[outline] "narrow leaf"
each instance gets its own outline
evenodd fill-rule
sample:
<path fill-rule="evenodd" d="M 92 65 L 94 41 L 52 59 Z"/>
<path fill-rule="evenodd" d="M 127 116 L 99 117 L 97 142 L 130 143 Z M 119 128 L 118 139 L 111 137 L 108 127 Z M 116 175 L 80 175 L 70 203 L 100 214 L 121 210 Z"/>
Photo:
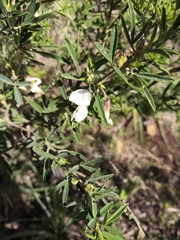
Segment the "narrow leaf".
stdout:
<path fill-rule="evenodd" d="M 16 87 L 18 86 L 14 86 L 14 97 L 17 104 L 16 104 L 18 108 L 22 103 L 23 101 L 22 96 L 18 88 Z"/>
<path fill-rule="evenodd" d="M 48 52 L 44 52 L 33 49 L 35 52 L 43 56 L 43 57 L 50 58 L 54 59 L 60 62 L 61 63 L 66 64 L 68 63 L 64 61 L 63 58 L 56 54 Z"/>
<path fill-rule="evenodd" d="M 25 22 L 26 22 L 31 19 L 34 15 L 36 11 L 36 0 L 31 0 L 27 8 L 27 12 L 29 13 L 25 16 Z"/>
<path fill-rule="evenodd" d="M 95 172 L 96 170 L 97 169 L 89 166 L 87 166 L 81 165 L 81 167 L 90 172 Z"/>
<path fill-rule="evenodd" d="M 96 158 L 89 161 L 87 161 L 81 164 L 81 166 L 85 166 L 86 165 L 90 166 L 95 164 L 98 163 L 99 163 L 105 160 L 105 158 L 103 157 L 98 157 L 100 158 Z"/>
<path fill-rule="evenodd" d="M 103 179 L 107 179 L 111 178 L 114 174 L 108 174 L 106 175 L 105 175 L 97 177 L 92 177 L 88 179 L 88 182 L 95 182 Z"/>
<path fill-rule="evenodd" d="M 107 53 L 103 47 L 99 42 L 95 42 L 95 45 L 98 50 L 104 57 L 105 58 L 111 63 L 112 63 L 112 59 L 110 55 Z"/>
<path fill-rule="evenodd" d="M 146 49 L 146 53 L 152 53 L 161 55 L 167 58 L 171 58 L 171 56 L 166 50 L 158 48 L 154 49 Z"/>
<path fill-rule="evenodd" d="M 106 212 L 113 208 L 113 202 L 111 202 L 107 204 L 101 208 L 99 212 L 100 214 L 100 216 L 102 216 L 106 214 Z"/>
<path fill-rule="evenodd" d="M 14 85 L 14 84 L 10 79 L 5 76 L 1 74 L 0 75 L 0 81 L 1 81 L 9 85 Z"/>
<path fill-rule="evenodd" d="M 137 87 L 128 81 L 128 80 L 125 76 L 120 70 L 118 67 L 114 66 L 113 68 L 120 78 L 128 85 L 133 89 L 142 94 L 143 94 L 143 91 L 138 87 Z"/>
<path fill-rule="evenodd" d="M 144 94 L 150 105 L 154 112 L 156 109 L 156 108 L 153 97 L 152 96 L 148 89 L 144 86 L 142 87 L 144 88 L 142 88 L 144 92 Z"/>
<path fill-rule="evenodd" d="M 80 76 L 81 74 L 81 72 L 79 64 L 77 60 L 76 54 L 74 49 L 72 45 L 69 41 L 69 40 L 66 39 L 65 42 L 66 46 L 71 57 L 75 66 L 76 66 L 77 71 Z"/>
<path fill-rule="evenodd" d="M 103 237 L 104 237 L 109 240 L 124 240 L 125 239 L 123 236 L 123 238 L 108 232 L 104 231 L 102 231 L 102 233 Z"/>
<path fill-rule="evenodd" d="M 26 97 L 25 96 L 26 101 L 32 106 L 32 108 L 36 109 L 34 110 L 40 113 L 44 112 L 43 111 L 43 110 L 40 105 L 39 105 L 30 99 Z"/>
<path fill-rule="evenodd" d="M 6 16 L 7 16 L 6 9 L 4 5 L 2 0 L 0 0 L 0 9 L 3 15 Z"/>
<path fill-rule="evenodd" d="M 102 106 L 102 104 L 98 95 L 96 96 L 95 97 L 95 105 L 97 109 L 99 116 L 101 119 L 102 123 L 106 126 L 108 126 L 108 123 L 105 115 L 104 110 Z"/>
<path fill-rule="evenodd" d="M 62 186 L 63 188 L 66 182 L 66 180 L 65 180 L 61 182 L 54 187 L 53 191 L 56 192 L 60 190 L 61 190 Z"/>
<path fill-rule="evenodd" d="M 51 113 L 56 111 L 59 109 L 55 106 L 50 106 L 46 108 L 41 112 L 44 113 Z"/>
<path fill-rule="evenodd" d="M 36 17 L 32 19 L 31 23 L 37 23 L 47 18 L 50 18 L 51 15 L 52 17 L 52 13 L 48 13 L 44 14 L 40 16 Z"/>
<path fill-rule="evenodd" d="M 78 228 L 81 234 L 89 239 L 91 239 L 95 240 L 97 238 L 94 236 L 89 234 L 80 228 Z"/>
<path fill-rule="evenodd" d="M 135 26 L 135 18 L 134 9 L 133 5 L 131 1 L 128 1 L 129 8 L 129 12 L 131 27 L 131 32 L 134 30 Z"/>
<path fill-rule="evenodd" d="M 65 73 L 60 76 L 67 79 L 69 79 L 79 81 L 83 81 L 86 79 L 83 77 L 78 77 L 71 75 L 73 74 L 67 73 Z"/>
<path fill-rule="evenodd" d="M 151 74 L 144 73 L 140 74 L 135 73 L 135 75 L 141 78 L 142 78 L 153 81 L 166 82 L 172 82 L 175 80 L 170 77 L 163 76 Z"/>
<path fill-rule="evenodd" d="M 124 212 L 128 205 L 129 204 L 126 204 L 121 207 L 108 218 L 107 223 L 108 224 L 109 224 L 115 221 L 115 219 L 116 221 L 118 217 Z"/>
<path fill-rule="evenodd" d="M 68 196 L 69 192 L 69 182 L 70 181 L 66 180 L 65 181 L 62 197 L 62 201 L 63 205 L 67 203 Z"/>
<path fill-rule="evenodd" d="M 82 159 L 82 160 L 87 161 L 87 158 L 83 155 L 80 153 L 73 151 L 67 150 L 67 152 L 74 156 L 75 156 Z"/>
<path fill-rule="evenodd" d="M 129 33 L 128 32 L 128 28 L 127 30 L 126 24 L 127 24 L 124 19 L 122 15 L 121 17 L 122 24 L 124 31 L 124 32 L 128 41 L 131 46 L 132 44 L 131 39 Z"/>
<path fill-rule="evenodd" d="M 110 50 L 111 60 L 113 61 L 116 48 L 117 38 L 117 29 L 116 25 L 115 25 L 112 30 L 111 33 L 110 46 Z"/>
<path fill-rule="evenodd" d="M 93 229 L 96 223 L 97 219 L 96 218 L 92 218 L 88 223 L 86 229 L 89 230 Z"/>
<path fill-rule="evenodd" d="M 75 172 L 79 170 L 80 166 L 78 165 L 76 165 L 72 167 L 68 172 L 68 174 L 74 173 Z"/>
<path fill-rule="evenodd" d="M 126 240 L 124 236 L 123 236 L 121 232 L 120 232 L 116 229 L 112 227 L 108 226 L 104 226 L 104 227 L 107 231 L 112 233 L 113 234 L 117 236 L 122 240 Z"/>
<path fill-rule="evenodd" d="M 55 156 L 40 149 L 34 148 L 33 147 L 33 151 L 37 154 L 46 158 L 48 158 L 54 160 L 55 158 Z"/>

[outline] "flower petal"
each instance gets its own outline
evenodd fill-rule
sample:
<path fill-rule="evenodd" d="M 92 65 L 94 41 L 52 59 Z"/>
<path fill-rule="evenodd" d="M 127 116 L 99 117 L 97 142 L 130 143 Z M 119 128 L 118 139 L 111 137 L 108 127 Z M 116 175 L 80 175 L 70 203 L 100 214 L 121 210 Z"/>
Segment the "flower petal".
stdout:
<path fill-rule="evenodd" d="M 77 107 L 75 111 L 73 113 L 71 117 L 71 122 L 74 118 L 76 122 L 80 122 L 82 121 L 87 117 L 88 113 L 87 107 L 83 106 L 78 106 L 80 107 Z"/>
<path fill-rule="evenodd" d="M 41 88 L 36 85 L 37 84 L 32 84 L 31 91 L 31 92 L 35 93 L 39 93 L 44 94 L 44 93 Z"/>
<path fill-rule="evenodd" d="M 78 105 L 83 107 L 88 106 L 90 105 L 91 97 L 91 95 L 89 91 L 84 89 L 79 89 L 71 93 L 70 98 L 69 96 L 69 101 L 70 101 Z"/>

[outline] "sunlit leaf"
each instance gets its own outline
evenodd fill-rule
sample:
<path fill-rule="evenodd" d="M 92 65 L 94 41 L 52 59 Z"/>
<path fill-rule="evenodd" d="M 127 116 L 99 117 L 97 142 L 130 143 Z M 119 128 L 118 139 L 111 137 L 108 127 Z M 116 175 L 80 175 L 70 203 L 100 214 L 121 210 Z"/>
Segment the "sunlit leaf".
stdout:
<path fill-rule="evenodd" d="M 110 202 L 106 204 L 106 205 L 101 208 L 99 212 L 101 216 L 105 215 L 107 211 L 108 211 L 113 208 L 113 202 Z"/>
<path fill-rule="evenodd" d="M 103 47 L 99 42 L 96 42 L 94 43 L 99 52 L 105 57 L 103 58 L 106 58 L 111 64 L 112 62 L 112 58 L 111 57 L 106 51 Z"/>
<path fill-rule="evenodd" d="M 116 48 L 117 38 L 117 27 L 115 24 L 114 27 L 112 29 L 111 33 L 110 46 L 110 50 L 111 60 L 113 61 Z"/>
<path fill-rule="evenodd" d="M 81 75 L 81 71 L 80 68 L 76 55 L 75 51 L 72 45 L 69 40 L 65 39 L 67 40 L 65 40 L 66 46 L 71 57 L 75 66 L 76 66 L 77 71 L 79 75 Z"/>
<path fill-rule="evenodd" d="M 66 180 L 65 181 L 62 197 L 62 201 L 63 205 L 67 203 L 68 196 L 69 192 L 69 182 L 70 181 Z"/>
<path fill-rule="evenodd" d="M 31 0 L 27 8 L 27 13 L 29 14 L 26 15 L 24 21 L 25 19 L 25 23 L 26 22 L 31 19 L 34 15 L 36 11 L 36 0 Z"/>
<path fill-rule="evenodd" d="M 103 237 L 104 237 L 109 240 L 124 240 L 125 238 L 123 236 L 121 237 L 118 236 L 108 232 L 104 231 L 102 231 L 102 233 Z"/>
<path fill-rule="evenodd" d="M 126 239 L 121 232 L 114 228 L 109 226 L 102 226 L 107 230 L 109 231 L 107 232 L 110 232 L 118 237 L 120 237 L 118 238 L 122 240 L 126 240 Z"/>
<path fill-rule="evenodd" d="M 106 126 L 108 126 L 108 124 L 104 111 L 102 104 L 98 95 L 96 95 L 95 98 L 95 105 L 97 109 L 97 111 L 99 115 L 99 116 L 101 119 L 102 123 Z"/>
<path fill-rule="evenodd" d="M 83 230 L 79 228 L 78 228 L 81 234 L 89 239 L 91 239 L 95 240 L 97 238 L 91 234 L 89 234 Z"/>
<path fill-rule="evenodd" d="M 17 107 L 20 107 L 23 102 L 22 96 L 19 90 L 15 85 L 14 88 L 14 97 L 17 104 Z"/>
<path fill-rule="evenodd" d="M 139 73 L 134 73 L 135 75 L 141 78 L 142 78 L 153 81 L 166 82 L 173 82 L 174 80 L 173 78 L 166 76 L 157 75 L 145 73 L 141 73 L 137 74 Z"/>
<path fill-rule="evenodd" d="M 37 154 L 46 158 L 49 158 L 53 160 L 54 159 L 56 159 L 54 158 L 56 157 L 51 154 L 43 151 L 43 150 L 35 148 L 33 148 L 33 151 Z"/>
<path fill-rule="evenodd" d="M 61 74 L 61 77 L 72 80 L 80 81 L 84 81 L 86 79 L 83 77 L 79 77 L 79 78 L 74 76 L 70 73 L 63 73 L 65 74 Z"/>
<path fill-rule="evenodd" d="M 44 112 L 43 111 L 43 110 L 40 105 L 37 104 L 37 103 L 26 97 L 25 96 L 26 101 L 33 107 L 31 108 L 35 108 L 33 109 L 40 113 Z"/>
<path fill-rule="evenodd" d="M 116 221 L 118 217 L 124 212 L 128 205 L 129 204 L 126 204 L 121 207 L 110 216 L 107 221 L 107 224 L 109 224 L 115 221 L 115 219 Z"/>
<path fill-rule="evenodd" d="M 81 166 L 85 166 L 86 165 L 90 166 L 95 164 L 98 163 L 99 163 L 105 160 L 105 158 L 103 157 L 98 157 L 100 158 L 96 158 L 85 162 L 81 164 Z"/>
<path fill-rule="evenodd" d="M 143 90 L 142 92 L 141 88 L 137 87 L 128 81 L 128 80 L 125 76 L 120 70 L 118 67 L 114 66 L 113 68 L 120 78 L 128 85 L 133 89 L 142 94 L 143 94 Z"/>
<path fill-rule="evenodd" d="M 143 89 L 142 87 L 145 96 L 153 110 L 154 112 L 156 109 L 156 108 L 153 97 L 152 96 L 148 89 L 144 86 Z"/>
<path fill-rule="evenodd" d="M 14 85 L 14 84 L 10 79 L 5 76 L 1 74 L 0 75 L 0 81 L 1 81 L 9 85 Z"/>

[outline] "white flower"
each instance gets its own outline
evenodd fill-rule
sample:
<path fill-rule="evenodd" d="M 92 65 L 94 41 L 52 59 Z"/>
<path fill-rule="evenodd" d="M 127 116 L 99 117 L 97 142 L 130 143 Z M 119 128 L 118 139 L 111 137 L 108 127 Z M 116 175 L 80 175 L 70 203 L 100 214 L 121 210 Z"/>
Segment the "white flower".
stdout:
<path fill-rule="evenodd" d="M 84 89 L 79 89 L 71 93 L 70 98 L 69 96 L 69 101 L 73 102 L 74 103 L 78 106 L 74 112 L 73 113 L 71 117 L 71 122 L 74 118 L 76 122 L 80 122 L 84 120 L 87 116 L 88 115 L 88 111 L 87 106 L 91 105 L 90 104 L 91 99 L 91 95 L 89 91 Z"/>
<path fill-rule="evenodd" d="M 110 101 L 107 97 L 106 100 L 104 102 L 104 111 L 107 122 L 111 125 L 113 125 L 113 122 L 111 118 L 110 117 Z"/>
<path fill-rule="evenodd" d="M 38 78 L 26 76 L 25 79 L 25 80 L 30 82 L 31 84 L 31 92 L 41 94 L 39 95 L 43 94 L 44 94 L 44 93 L 40 87 L 38 85 L 42 84 L 41 83 L 41 80 Z"/>

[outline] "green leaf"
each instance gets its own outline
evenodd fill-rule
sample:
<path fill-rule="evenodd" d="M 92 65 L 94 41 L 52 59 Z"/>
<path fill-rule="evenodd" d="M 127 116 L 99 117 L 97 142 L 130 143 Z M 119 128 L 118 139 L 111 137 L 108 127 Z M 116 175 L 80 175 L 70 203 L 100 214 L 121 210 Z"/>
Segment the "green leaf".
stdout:
<path fill-rule="evenodd" d="M 102 216 L 106 214 L 106 212 L 107 212 L 111 209 L 113 208 L 113 202 L 111 202 L 107 204 L 101 208 L 99 212 L 100 214 L 100 216 Z"/>
<path fill-rule="evenodd" d="M 110 55 L 106 52 L 102 45 L 98 42 L 96 42 L 94 43 L 99 52 L 105 57 L 103 58 L 105 58 L 111 63 L 112 63 L 112 59 Z"/>
<path fill-rule="evenodd" d="M 108 126 L 108 123 L 105 115 L 104 110 L 102 106 L 102 104 L 98 95 L 96 95 L 95 98 L 95 105 L 97 109 L 97 111 L 99 115 L 99 116 L 101 119 L 102 123 L 106 126 Z"/>
<path fill-rule="evenodd" d="M 132 2 L 128 0 L 129 9 L 129 13 L 131 26 L 131 32 L 134 30 L 135 26 L 135 19 L 134 8 Z"/>
<path fill-rule="evenodd" d="M 102 233 L 103 237 L 104 237 L 109 240 L 124 240 L 125 239 L 123 236 L 123 238 L 108 232 L 104 231 L 102 231 Z"/>
<path fill-rule="evenodd" d="M 68 63 L 64 61 L 63 58 L 56 54 L 48 52 L 44 52 L 33 49 L 35 52 L 43 56 L 43 57 L 50 58 L 54 59 L 60 62 L 61 63 L 66 64 Z"/>
<path fill-rule="evenodd" d="M 61 77 L 72 80 L 80 81 L 84 81 L 86 79 L 83 77 L 76 77 L 74 76 L 70 73 L 63 73 L 65 74 L 61 74 Z"/>
<path fill-rule="evenodd" d="M 128 41 L 131 46 L 132 44 L 131 39 L 129 34 L 128 31 L 127 26 L 126 28 L 126 23 L 122 15 L 121 18 L 122 24 L 124 31 L 124 32 Z"/>
<path fill-rule="evenodd" d="M 28 6 L 26 11 L 29 13 L 25 16 L 24 22 L 25 21 L 26 22 L 30 20 L 34 15 L 36 11 L 36 0 L 31 0 Z"/>
<path fill-rule="evenodd" d="M 153 81 L 166 82 L 172 82 L 175 80 L 170 77 L 163 76 L 151 74 L 143 73 L 142 74 L 134 73 L 134 75 L 138 76 L 138 77 Z"/>
<path fill-rule="evenodd" d="M 10 79 L 5 76 L 1 74 L 0 75 L 0 81 L 1 81 L 9 85 L 14 85 L 14 84 Z"/>
<path fill-rule="evenodd" d="M 92 167 L 81 165 L 81 167 L 90 172 L 95 172 L 96 170 L 97 169 Z"/>
<path fill-rule="evenodd" d="M 6 9 L 4 5 L 2 0 L 0 0 L 0 9 L 3 15 L 6 16 L 7 16 Z"/>
<path fill-rule="evenodd" d="M 61 190 L 62 187 L 64 187 L 66 180 L 63 180 L 63 181 L 56 185 L 53 189 L 54 192 L 56 192 L 60 190 Z"/>
<path fill-rule="evenodd" d="M 76 54 L 71 43 L 70 44 L 69 40 L 66 39 L 65 42 L 67 48 L 70 55 L 72 59 L 74 64 L 76 67 L 78 74 L 81 75 L 81 72 L 79 64 L 77 60 Z"/>
<path fill-rule="evenodd" d="M 112 30 L 111 33 L 110 46 L 110 50 L 111 60 L 113 61 L 116 48 L 117 38 L 117 26 L 115 25 Z"/>
<path fill-rule="evenodd" d="M 95 199 L 93 198 L 91 198 L 92 210 L 92 214 L 95 219 L 97 216 L 97 204 Z"/>
<path fill-rule="evenodd" d="M 120 70 L 118 67 L 114 66 L 113 68 L 120 78 L 128 85 L 133 89 L 142 94 L 143 94 L 143 90 L 142 92 L 141 88 L 137 87 L 128 81 L 128 80 L 125 76 Z"/>
<path fill-rule="evenodd" d="M 162 8 L 162 12 L 161 21 L 161 28 L 164 33 L 166 30 L 166 10 L 163 6 Z"/>
<path fill-rule="evenodd" d="M 109 174 L 105 175 L 96 177 L 90 177 L 88 180 L 88 182 L 95 182 L 103 179 L 107 179 L 111 178 L 114 174 Z"/>
<path fill-rule="evenodd" d="M 150 105 L 154 112 L 156 109 L 156 108 L 153 97 L 152 96 L 148 89 L 144 86 L 142 88 L 145 96 L 148 101 Z"/>
<path fill-rule="evenodd" d="M 52 16 L 52 13 L 48 13 L 44 14 L 40 16 L 36 17 L 31 20 L 31 23 L 37 23 L 47 18 L 51 18 L 49 17 Z"/>
<path fill-rule="evenodd" d="M 74 173 L 75 172 L 79 170 L 80 166 L 78 165 L 76 165 L 72 167 L 68 172 L 68 174 Z"/>
<path fill-rule="evenodd" d="M 171 58 L 171 56 L 166 50 L 159 48 L 155 48 L 157 49 L 146 49 L 146 53 L 152 53 L 161 55 L 167 58 Z"/>
<path fill-rule="evenodd" d="M 83 155 L 80 153 L 73 151 L 67 150 L 68 153 L 72 155 L 82 159 L 82 160 L 87 161 L 87 158 Z"/>
<path fill-rule="evenodd" d="M 126 240 L 124 236 L 123 236 L 121 232 L 120 232 L 116 229 L 112 227 L 108 226 L 102 226 L 109 232 L 110 232 L 118 237 L 122 240 Z"/>
<path fill-rule="evenodd" d="M 98 157 L 100 158 L 96 158 L 89 161 L 87 161 L 81 164 L 81 166 L 82 166 L 89 165 L 87 166 L 93 165 L 97 163 L 99 163 L 105 160 L 105 158 L 103 157 Z"/>
<path fill-rule="evenodd" d="M 88 223 L 86 229 L 89 230 L 93 229 L 96 223 L 97 219 L 96 218 L 92 218 Z"/>
<path fill-rule="evenodd" d="M 111 215 L 110 216 L 107 220 L 107 224 L 109 224 L 115 221 L 115 219 L 116 221 L 118 217 L 124 212 L 128 205 L 129 204 L 126 204 L 121 207 L 115 212 Z"/>
<path fill-rule="evenodd" d="M 46 108 L 41 112 L 44 113 L 49 113 L 57 111 L 59 109 L 55 106 L 50 106 Z"/>
<path fill-rule="evenodd" d="M 43 181 L 45 181 L 47 174 L 47 165 L 46 167 L 47 163 L 47 160 L 49 159 L 44 159 L 43 166 L 43 172 L 42 177 Z"/>
<path fill-rule="evenodd" d="M 95 240 L 96 238 L 96 237 L 89 234 L 80 228 L 78 228 L 81 234 L 89 239 L 91 239 Z"/>
<path fill-rule="evenodd" d="M 70 181 L 66 180 L 65 181 L 62 197 L 62 201 L 63 205 L 67 203 L 68 196 L 69 192 L 69 182 Z"/>
<path fill-rule="evenodd" d="M 22 103 L 23 101 L 22 96 L 19 90 L 15 85 L 14 88 L 14 97 L 17 104 L 16 104 L 18 108 Z"/>
<path fill-rule="evenodd" d="M 30 99 L 26 97 L 25 96 L 26 101 L 32 106 L 32 108 L 36 109 L 34 110 L 40 113 L 44 112 L 43 111 L 43 110 L 40 105 L 39 105 Z"/>
<path fill-rule="evenodd" d="M 33 147 L 33 151 L 37 154 L 46 158 L 48 158 L 54 160 L 55 158 L 55 156 L 40 149 L 34 148 Z"/>

